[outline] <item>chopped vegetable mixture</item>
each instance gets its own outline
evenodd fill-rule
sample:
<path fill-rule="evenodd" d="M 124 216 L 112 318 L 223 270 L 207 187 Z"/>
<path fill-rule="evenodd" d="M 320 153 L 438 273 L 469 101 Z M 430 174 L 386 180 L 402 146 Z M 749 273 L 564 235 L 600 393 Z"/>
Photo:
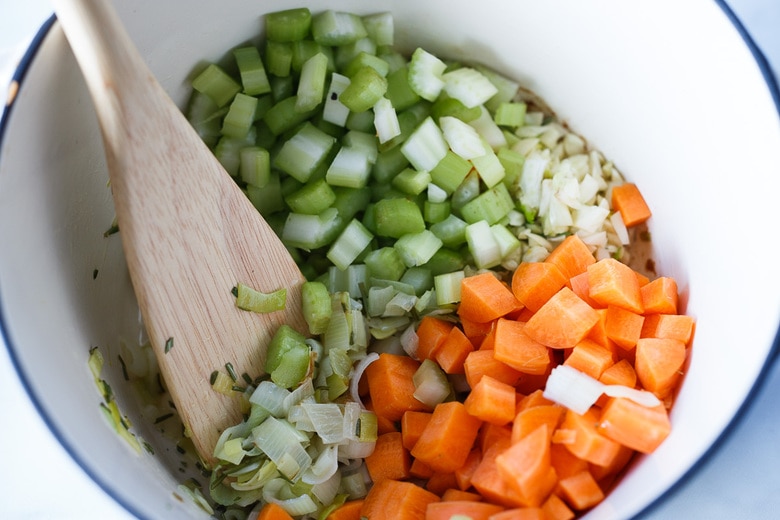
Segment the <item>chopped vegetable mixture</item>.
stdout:
<path fill-rule="evenodd" d="M 483 65 L 448 59 L 418 48 L 409 56 L 395 51 L 392 14 L 359 15 L 331 10 L 314 13 L 302 8 L 266 14 L 263 44 L 241 46 L 197 72 L 186 116 L 288 248 L 308 280 L 303 287 L 303 309 L 308 331 L 282 326 L 271 341 L 262 379 L 241 381 L 232 365 L 214 372 L 213 388 L 244 402 L 245 420 L 224 431 L 214 452 L 219 464 L 211 469 L 208 493 L 218 515 L 269 519 L 312 518 L 332 520 L 402 518 L 441 519 L 572 518 L 600 503 L 635 452 L 650 453 L 670 434 L 669 413 L 693 334 L 694 319 L 679 313 L 677 284 L 669 277 L 649 278 L 626 265 L 631 236 L 652 215 L 639 189 L 516 82 Z M 266 295 L 240 284 L 234 291 L 239 308 L 269 313 L 285 305 L 283 292 Z"/>

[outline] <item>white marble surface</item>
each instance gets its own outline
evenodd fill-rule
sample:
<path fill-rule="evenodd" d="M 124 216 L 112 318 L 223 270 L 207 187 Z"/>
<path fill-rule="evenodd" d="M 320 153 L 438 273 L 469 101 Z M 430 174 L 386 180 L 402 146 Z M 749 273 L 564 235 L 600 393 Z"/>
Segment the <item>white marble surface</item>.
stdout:
<path fill-rule="evenodd" d="M 749 519 L 767 519 L 780 517 L 780 402 L 780 367 L 775 363 L 751 399 L 748 407 L 714 452 L 666 498 L 641 518 L 650 519 L 684 518 L 688 520 Z M 33 406 L 12 366 L 7 350 L 0 337 L 0 395 L 4 404 L 0 417 L 0 457 L 5 467 L 0 488 L 0 519 L 126 519 L 131 517 L 97 486 L 69 456 L 49 430 Z M 8 79 L 16 61 L 40 26 L 51 14 L 50 0 L 0 0 L 0 92 L 3 98 Z M 776 71 L 780 71 L 780 2 L 776 0 L 729 0 L 728 3 Z"/>

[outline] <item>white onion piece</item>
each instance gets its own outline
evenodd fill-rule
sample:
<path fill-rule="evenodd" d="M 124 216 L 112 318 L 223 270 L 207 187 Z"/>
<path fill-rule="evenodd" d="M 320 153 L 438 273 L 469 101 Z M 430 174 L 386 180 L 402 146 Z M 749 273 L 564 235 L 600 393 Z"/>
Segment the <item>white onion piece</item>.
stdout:
<path fill-rule="evenodd" d="M 410 357 L 414 359 L 418 359 L 417 355 L 419 344 L 419 338 L 416 332 L 414 325 L 410 325 L 400 336 L 400 342 L 405 353 Z"/>
<path fill-rule="evenodd" d="M 629 234 L 621 215 L 619 211 L 617 211 L 611 215 L 610 220 L 616 234 L 620 240 L 623 245 L 628 245 L 630 242 Z"/>
<path fill-rule="evenodd" d="M 370 353 L 364 358 L 358 362 L 354 368 L 354 371 L 350 380 L 350 393 L 354 402 L 360 404 L 361 408 L 366 409 L 360 398 L 358 390 L 359 382 L 365 369 L 373 362 L 379 358 L 379 354 L 373 352 Z"/>
<path fill-rule="evenodd" d="M 581 415 L 587 412 L 597 401 L 603 393 L 611 397 L 621 397 L 630 399 L 638 404 L 649 407 L 657 406 L 660 402 L 656 396 L 649 392 L 635 389 L 620 385 L 606 385 L 586 374 L 566 365 L 560 365 L 553 369 L 548 379 L 543 394 L 545 398 L 549 399 Z"/>

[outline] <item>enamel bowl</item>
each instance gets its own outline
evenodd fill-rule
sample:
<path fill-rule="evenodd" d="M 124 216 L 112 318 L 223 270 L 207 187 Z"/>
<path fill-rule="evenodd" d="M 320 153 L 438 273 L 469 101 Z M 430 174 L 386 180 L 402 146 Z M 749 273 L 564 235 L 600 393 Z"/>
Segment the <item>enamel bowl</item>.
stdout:
<path fill-rule="evenodd" d="M 722 435 L 749 396 L 775 348 L 780 312 L 780 277 L 775 276 L 775 242 L 769 239 L 777 219 L 777 195 L 780 191 L 780 125 L 777 108 L 778 91 L 765 66 L 725 6 L 713 1 L 604 0 L 492 1 L 440 0 L 332 1 L 327 7 L 363 13 L 390 10 L 395 16 L 397 43 L 406 51 L 421 46 L 436 54 L 487 63 L 539 94 L 576 131 L 586 137 L 640 187 L 654 212 L 649 226 L 657 272 L 677 278 L 685 311 L 698 320 L 683 385 L 672 413 L 673 432 L 656 453 L 638 459 L 606 500 L 586 515 L 589 520 L 627 518 L 640 514 L 679 482 Z M 125 383 L 118 358 L 121 341 L 136 342 L 141 334 L 136 306 L 118 236 L 103 237 L 114 216 L 99 129 L 83 79 L 59 26 L 53 20 L 41 30 L 16 77 L 21 86 L 0 127 L 0 324 L 12 358 L 33 401 L 69 453 L 102 488 L 133 514 L 142 518 L 192 518 L 203 514 L 187 500 L 178 500 L 177 486 L 194 466 L 185 466 L 168 436 L 160 434 L 133 389 Z M 260 33 L 262 13 L 308 4 L 316 11 L 322 2 L 173 0 L 164 2 L 135 0 L 118 3 L 119 12 L 149 65 L 173 99 L 183 106 L 188 96 L 187 77 L 200 59 L 216 60 L 232 47 Z M 100 396 L 87 366 L 88 351 L 98 345 L 106 358 L 103 374 L 134 431 L 154 448 L 137 452 L 107 426 L 99 407 Z"/>

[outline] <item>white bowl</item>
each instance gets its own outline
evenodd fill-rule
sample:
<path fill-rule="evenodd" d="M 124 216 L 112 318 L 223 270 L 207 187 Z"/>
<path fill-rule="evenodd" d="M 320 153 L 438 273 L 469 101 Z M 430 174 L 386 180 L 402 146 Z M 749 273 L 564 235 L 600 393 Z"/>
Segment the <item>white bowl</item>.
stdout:
<path fill-rule="evenodd" d="M 654 212 L 650 227 L 658 272 L 678 278 L 685 310 L 697 319 L 696 335 L 682 388 L 672 413 L 673 432 L 658 451 L 637 461 L 609 497 L 587 515 L 587 519 L 628 518 L 646 509 L 685 475 L 719 438 L 743 404 L 775 348 L 780 312 L 780 278 L 773 276 L 777 195 L 780 191 L 780 128 L 776 103 L 780 93 L 721 4 L 705 0 L 682 2 L 667 0 L 581 2 L 576 0 L 519 1 L 375 1 L 332 1 L 328 7 L 359 12 L 393 11 L 399 44 L 408 51 L 419 45 L 437 54 L 488 63 L 541 95 L 575 130 L 584 135 L 642 189 Z M 119 338 L 134 340 L 139 336 L 138 316 L 118 237 L 102 237 L 114 217 L 99 131 L 88 92 L 58 24 L 51 22 L 43 28 L 20 68 L 21 88 L 0 126 L 0 322 L 11 356 L 34 402 L 63 445 L 95 481 L 128 510 L 141 518 L 191 518 L 199 510 L 173 497 L 181 477 L 178 454 L 142 415 L 132 390 L 123 385 L 117 357 Z M 189 92 L 185 79 L 199 59 L 218 59 L 227 49 L 259 33 L 262 13 L 304 4 L 321 10 L 323 3 L 233 0 L 227 2 L 138 0 L 117 5 L 129 31 L 164 87 L 182 106 Z M 138 433 L 154 445 L 156 455 L 134 453 L 105 423 L 96 403 L 100 400 L 85 361 L 92 345 L 106 352 L 106 377 Z"/>

